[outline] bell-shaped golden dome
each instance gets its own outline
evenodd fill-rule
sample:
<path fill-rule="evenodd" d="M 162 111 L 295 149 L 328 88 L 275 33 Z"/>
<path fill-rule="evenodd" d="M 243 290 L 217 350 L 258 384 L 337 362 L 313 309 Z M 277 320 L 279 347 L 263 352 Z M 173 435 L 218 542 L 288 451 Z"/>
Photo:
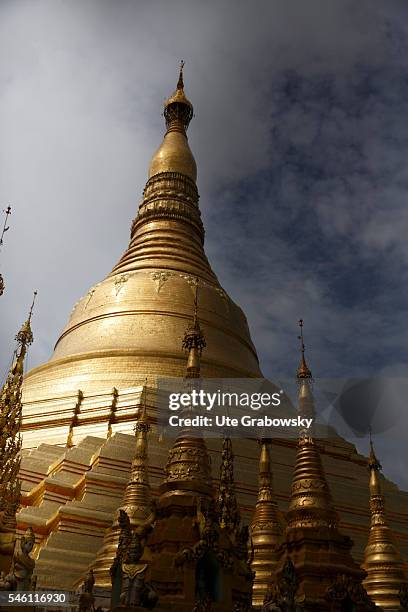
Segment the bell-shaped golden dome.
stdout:
<path fill-rule="evenodd" d="M 28 373 L 24 386 L 26 414 L 34 413 L 39 400 L 77 394 L 79 389 L 86 395 L 115 387 L 120 390 L 159 376 L 184 376 L 185 358 L 180 346 L 186 325 L 190 320 L 194 285 L 198 282 L 200 289 L 200 319 L 209 344 L 201 368 L 204 376 L 229 377 L 260 376 L 256 352 L 252 343 L 244 314 L 223 290 L 204 253 L 204 230 L 198 203 L 199 196 L 195 182 L 196 166 L 187 142 L 186 129 L 192 116 L 192 105 L 184 95 L 182 71 L 176 91 L 165 104 L 166 134 L 162 145 L 152 160 L 149 176 L 137 216 L 132 225 L 130 243 L 123 256 L 108 276 L 92 288 L 75 306 L 67 325 L 58 339 L 51 360 Z"/>
<path fill-rule="evenodd" d="M 163 172 L 174 171 L 178 172 L 187 176 L 195 182 L 197 177 L 197 170 L 196 163 L 188 143 L 187 137 L 184 131 L 177 131 L 173 130 L 167 132 L 162 143 L 151 159 L 148 177 L 150 178 L 155 175 Z"/>

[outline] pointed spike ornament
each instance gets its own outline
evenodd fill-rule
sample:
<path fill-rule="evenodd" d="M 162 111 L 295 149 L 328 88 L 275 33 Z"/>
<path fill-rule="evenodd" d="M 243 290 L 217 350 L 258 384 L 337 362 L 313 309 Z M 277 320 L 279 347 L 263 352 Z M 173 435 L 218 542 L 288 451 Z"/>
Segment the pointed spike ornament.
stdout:
<path fill-rule="evenodd" d="M 394 610 L 399 609 L 401 590 L 408 586 L 408 578 L 405 574 L 401 557 L 386 519 L 385 512 L 385 497 L 383 493 L 380 471 L 381 465 L 375 453 L 370 431 L 370 450 L 368 464 L 370 475 L 369 481 L 371 526 L 368 541 L 365 551 L 363 567 L 367 573 L 367 577 L 364 581 L 364 585 L 372 600 L 383 610 Z"/>
<path fill-rule="evenodd" d="M 297 379 L 299 387 L 298 400 L 298 408 L 300 416 L 309 419 L 315 419 L 315 415 L 314 400 L 312 390 L 313 379 L 311 370 L 307 364 L 305 356 L 305 348 L 303 332 L 304 323 L 302 318 L 298 322 L 300 329 L 300 334 L 298 338 L 300 341 L 300 349 L 301 355 L 300 364 L 297 370 Z M 302 429 L 300 433 L 300 437 L 305 437 L 312 436 L 314 428 L 312 422 L 312 426 L 308 429 Z"/>
<path fill-rule="evenodd" d="M 184 60 L 181 60 L 180 64 L 180 68 L 179 77 L 177 85 L 177 90 L 184 90 L 183 71 L 185 63 Z"/>
<path fill-rule="evenodd" d="M 253 545 L 253 553 L 252 570 L 255 574 L 253 588 L 253 605 L 261 607 L 268 590 L 270 579 L 276 568 L 279 560 L 278 546 L 282 543 L 283 534 L 278 515 L 278 509 L 273 490 L 270 450 L 271 443 L 270 439 L 263 439 L 259 442 L 261 448 L 259 466 L 259 487 L 256 505 L 250 528 Z"/>
<path fill-rule="evenodd" d="M 312 375 L 311 371 L 308 366 L 305 359 L 305 349 L 303 333 L 303 328 L 304 324 L 303 319 L 300 319 L 298 323 L 300 328 L 300 334 L 297 338 L 300 340 L 301 352 L 301 357 L 300 364 L 297 371 L 297 380 L 306 379 L 312 379 Z"/>
<path fill-rule="evenodd" d="M 5 232 L 9 230 L 9 226 L 7 226 L 8 218 L 11 214 L 12 210 L 10 206 L 9 205 L 5 211 L 5 219 L 4 223 L 0 237 L 0 248 L 3 244 L 4 236 Z"/>
<path fill-rule="evenodd" d="M 7 224 L 8 218 L 11 213 L 11 208 L 9 205 L 5 211 L 5 220 L 0 238 L 0 248 L 3 244 L 3 241 L 5 232 L 8 231 L 9 227 Z M 5 289 L 4 280 L 1 274 L 0 275 L 0 297 L 4 292 L 4 287 Z"/>

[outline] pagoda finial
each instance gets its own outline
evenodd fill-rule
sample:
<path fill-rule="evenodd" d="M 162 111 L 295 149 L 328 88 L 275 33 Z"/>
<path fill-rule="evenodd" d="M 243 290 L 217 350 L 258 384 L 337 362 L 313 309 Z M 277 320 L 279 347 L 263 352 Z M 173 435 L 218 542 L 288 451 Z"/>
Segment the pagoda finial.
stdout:
<path fill-rule="evenodd" d="M 312 379 L 312 375 L 311 371 L 307 365 L 305 358 L 305 348 L 303 332 L 303 326 L 304 324 L 303 319 L 300 319 L 298 323 L 300 328 L 300 335 L 297 337 L 300 341 L 301 359 L 300 364 L 297 371 L 297 379 Z"/>
<path fill-rule="evenodd" d="M 26 347 L 33 342 L 33 336 L 31 328 L 31 322 L 35 300 L 38 292 L 34 290 L 32 303 L 30 308 L 28 317 L 26 321 L 22 326 L 15 339 L 16 339 L 18 343 L 21 347 L 25 354 Z"/>
<path fill-rule="evenodd" d="M 183 90 L 184 88 L 183 74 L 184 64 L 185 64 L 184 60 L 181 60 L 180 64 L 180 68 L 179 77 L 177 84 L 177 90 Z"/>
<path fill-rule="evenodd" d="M 185 63 L 182 59 L 180 66 L 179 76 L 176 89 L 170 98 L 164 103 L 164 115 L 166 122 L 167 131 L 176 130 L 174 131 L 186 130 L 193 116 L 193 107 L 191 103 L 187 98 L 184 92 L 184 77 L 183 73 Z"/>
<path fill-rule="evenodd" d="M 385 516 L 385 497 L 383 493 L 380 473 L 381 465 L 375 453 L 370 427 L 370 433 L 369 437 L 370 449 L 368 464 L 370 475 L 369 483 L 371 524 L 369 537 L 365 552 L 363 567 L 367 573 L 364 585 L 372 600 L 383 610 L 399 609 L 401 586 L 408 582 L 407 576 L 405 574 L 401 558 Z"/>

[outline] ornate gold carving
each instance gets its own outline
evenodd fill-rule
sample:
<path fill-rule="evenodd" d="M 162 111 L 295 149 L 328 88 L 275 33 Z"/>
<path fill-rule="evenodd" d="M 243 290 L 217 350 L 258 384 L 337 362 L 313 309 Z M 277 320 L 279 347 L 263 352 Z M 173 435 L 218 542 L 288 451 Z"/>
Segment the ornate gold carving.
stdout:
<path fill-rule="evenodd" d="M 160 293 L 160 291 L 164 285 L 167 280 L 172 276 L 172 273 L 168 271 L 158 271 L 152 272 L 151 275 L 152 280 L 154 281 L 156 285 L 156 289 L 157 293 Z"/>
<path fill-rule="evenodd" d="M 326 597 L 327 601 L 340 603 L 349 601 L 360 609 L 367 611 L 376 610 L 376 606 L 370 598 L 361 583 L 344 574 L 338 575 L 334 582 L 327 590 Z"/>
<path fill-rule="evenodd" d="M 181 61 L 180 72 L 176 90 L 169 99 L 165 102 L 164 109 L 164 115 L 168 130 L 176 128 L 181 125 L 186 130 L 193 116 L 193 108 L 191 102 L 186 97 L 184 91 L 183 73 L 184 61 Z"/>
<path fill-rule="evenodd" d="M 262 608 L 262 612 L 291 612 L 297 610 L 297 600 L 296 595 L 299 583 L 295 568 L 291 559 L 289 557 L 285 563 L 282 574 L 279 580 L 276 584 L 272 584 L 268 589 L 265 595 Z"/>
<path fill-rule="evenodd" d="M 87 294 L 87 298 L 88 298 L 85 304 L 84 309 L 85 310 L 86 310 L 92 298 L 95 293 L 96 290 L 94 286 L 93 288 L 90 289 Z"/>
<path fill-rule="evenodd" d="M 293 480 L 291 496 L 287 518 L 289 529 L 308 526 L 313 527 L 325 526 L 331 529 L 337 529 L 338 519 L 324 473 L 318 448 L 314 441 L 310 438 L 301 437 L 299 441 Z"/>
<path fill-rule="evenodd" d="M 129 278 L 129 274 L 122 274 L 117 278 L 115 279 L 114 283 L 116 296 L 118 296 L 124 285 L 125 285 Z"/>
<path fill-rule="evenodd" d="M 217 500 L 217 509 L 221 527 L 235 533 L 240 524 L 241 519 L 235 492 L 234 476 L 233 472 L 234 466 L 234 458 L 231 439 L 227 437 L 223 437 L 222 448 L 220 472 L 220 479 Z"/>

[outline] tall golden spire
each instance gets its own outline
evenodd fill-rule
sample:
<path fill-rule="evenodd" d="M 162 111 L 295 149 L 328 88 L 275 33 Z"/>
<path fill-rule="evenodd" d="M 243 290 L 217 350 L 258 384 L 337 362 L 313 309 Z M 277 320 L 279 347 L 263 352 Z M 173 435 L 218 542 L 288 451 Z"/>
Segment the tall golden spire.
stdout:
<path fill-rule="evenodd" d="M 324 526 L 330 528 L 337 528 L 338 520 L 324 472 L 319 451 L 312 436 L 313 427 L 309 430 L 305 429 L 300 431 L 296 460 L 292 484 L 292 490 L 287 517 L 288 528 L 309 526 L 313 527 Z M 299 320 L 300 329 L 301 353 L 300 365 L 297 371 L 297 378 L 299 382 L 298 406 L 301 416 L 309 417 L 315 414 L 313 393 L 311 388 L 312 374 L 305 360 L 305 348 L 303 334 L 303 319 Z"/>
<path fill-rule="evenodd" d="M 338 519 L 322 464 L 319 449 L 312 435 L 312 430 L 304 429 L 299 432 L 298 444 L 288 511 L 286 516 L 287 522 L 284 543 L 278 548 L 280 557 L 276 571 L 272 576 L 271 584 L 264 603 L 282 606 L 286 609 L 288 592 L 287 567 L 291 566 L 292 582 L 292 604 L 299 602 L 304 610 L 341 610 L 343 605 L 351 606 L 358 612 L 372 610 L 374 606 L 361 584 L 365 574 L 353 559 L 351 554 L 352 542 L 349 537 L 342 535 L 338 527 Z M 299 411 L 303 415 L 306 407 L 309 412 L 314 412 L 314 402 L 311 387 L 312 374 L 306 363 L 303 336 L 303 321 L 300 321 L 301 361 L 297 374 L 299 385 Z"/>
<path fill-rule="evenodd" d="M 23 380 L 24 364 L 27 348 L 33 341 L 33 335 L 31 329 L 31 320 L 36 293 L 35 291 L 28 318 L 16 336 L 17 346 L 14 356 L 13 363 L 0 393 L 0 512 L 4 512 L 3 522 L 12 528 L 15 528 L 15 514 L 19 504 L 20 496 L 20 484 L 18 477 L 21 459 L 20 454 L 22 442 L 20 433 L 22 417 L 21 389 Z"/>
<path fill-rule="evenodd" d="M 0 248 L 3 244 L 3 240 L 5 232 L 9 230 L 9 226 L 7 226 L 8 217 L 11 213 L 11 208 L 9 205 L 5 211 L 5 221 L 2 230 L 0 238 Z M 1 274 L 0 275 L 0 296 L 4 293 L 4 289 L 5 287 L 3 278 Z"/>
<path fill-rule="evenodd" d="M 299 413 L 302 417 L 315 419 L 314 398 L 313 399 L 312 386 L 313 378 L 312 373 L 306 362 L 305 353 L 305 348 L 303 332 L 303 319 L 300 319 L 298 323 L 300 328 L 300 335 L 297 337 L 300 341 L 300 347 L 301 357 L 299 366 L 297 370 L 297 378 L 299 386 L 298 403 L 298 407 Z M 309 430 L 301 431 L 301 434 L 308 434 L 312 435 L 314 428 L 313 423 Z"/>
<path fill-rule="evenodd" d="M 383 493 L 380 471 L 381 465 L 375 454 L 370 432 L 370 452 L 368 462 L 370 477 L 369 481 L 371 524 L 368 542 L 365 551 L 365 556 L 363 566 L 367 573 L 367 577 L 364 581 L 365 588 L 373 601 L 384 610 L 398 610 L 400 601 L 399 594 L 402 585 L 408 583 L 408 579 L 404 572 L 402 561 L 391 531 L 387 523 L 385 515 L 385 497 Z"/>
<path fill-rule="evenodd" d="M 222 444 L 222 450 L 220 470 L 220 479 L 217 500 L 217 508 L 220 526 L 225 529 L 231 532 L 236 532 L 240 524 L 241 519 L 235 492 L 234 475 L 234 458 L 231 439 L 224 436 Z"/>
<path fill-rule="evenodd" d="M 195 276 L 199 275 L 208 282 L 219 284 L 209 265 L 203 249 L 204 239 L 204 229 L 198 204 L 199 196 L 196 185 L 197 171 L 196 163 L 188 143 L 187 130 L 193 115 L 193 106 L 184 93 L 183 63 L 182 61 L 176 89 L 164 105 L 164 113 L 166 130 L 162 143 L 152 157 L 149 168 L 148 180 L 143 193 L 143 200 L 139 208 L 138 214 L 132 225 L 130 246 L 110 275 L 137 269 L 154 268 L 163 268 L 167 270 L 175 270 Z"/>
<path fill-rule="evenodd" d="M 143 391 L 143 398 L 139 416 L 135 426 L 136 441 L 135 446 L 135 454 L 132 462 L 131 473 L 125 492 L 122 504 L 117 511 L 112 525 L 105 534 L 103 544 L 99 551 L 92 567 L 97 585 L 109 588 L 111 584 L 110 569 L 115 557 L 119 542 L 121 529 L 120 522 L 120 511 L 125 511 L 129 519 L 131 529 L 146 530 L 153 523 L 155 514 L 151 496 L 148 472 L 148 434 L 150 430 L 150 425 L 147 410 L 147 379 Z"/>
<path fill-rule="evenodd" d="M 304 379 L 312 379 L 312 374 L 306 362 L 305 355 L 305 349 L 303 333 L 303 328 L 304 324 L 303 319 L 300 319 L 298 323 L 300 328 L 300 335 L 297 337 L 300 341 L 301 358 L 299 366 L 297 372 L 297 377 L 299 380 Z"/>
<path fill-rule="evenodd" d="M 206 445 L 197 428 L 193 431 L 186 427 L 178 436 L 173 446 L 169 451 L 167 464 L 165 469 L 166 475 L 165 479 L 161 486 L 161 493 L 165 495 L 180 491 L 187 491 L 196 495 L 212 496 L 211 464 Z M 187 353 L 187 362 L 185 382 L 190 391 L 199 385 L 200 373 L 200 360 L 202 351 L 205 346 L 205 340 L 200 327 L 198 316 L 198 279 L 195 281 L 194 313 L 192 323 L 186 330 L 182 343 L 182 347 Z M 188 407 L 184 410 L 188 413 Z"/>
<path fill-rule="evenodd" d="M 270 579 L 276 568 L 279 558 L 278 547 L 282 540 L 282 531 L 278 516 L 277 504 L 274 498 L 272 476 L 270 452 L 271 441 L 263 438 L 260 442 L 261 449 L 259 467 L 259 490 L 255 510 L 251 524 L 251 534 L 254 552 L 253 556 L 252 569 L 255 573 L 252 602 L 254 606 L 262 606 L 269 585 Z"/>

